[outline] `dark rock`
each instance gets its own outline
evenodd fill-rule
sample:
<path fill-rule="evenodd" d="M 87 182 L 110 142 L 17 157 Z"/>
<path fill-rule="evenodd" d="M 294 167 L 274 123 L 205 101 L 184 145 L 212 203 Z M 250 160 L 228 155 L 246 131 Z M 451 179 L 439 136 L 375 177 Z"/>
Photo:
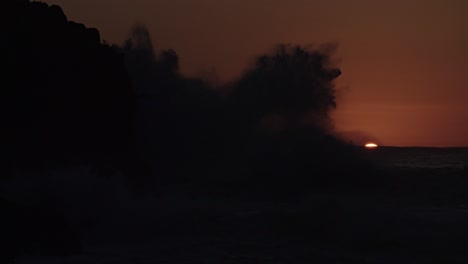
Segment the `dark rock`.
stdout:
<path fill-rule="evenodd" d="M 1 240 L 6 253 L 3 256 L 3 260 L 7 262 L 19 257 L 31 255 L 38 255 L 42 256 L 51 255 L 55 256 L 77 254 L 81 252 L 82 248 L 79 233 L 68 223 L 63 215 L 53 208 L 46 206 L 32 206 L 20 205 L 1 199 L 0 206 L 2 211 Z"/>

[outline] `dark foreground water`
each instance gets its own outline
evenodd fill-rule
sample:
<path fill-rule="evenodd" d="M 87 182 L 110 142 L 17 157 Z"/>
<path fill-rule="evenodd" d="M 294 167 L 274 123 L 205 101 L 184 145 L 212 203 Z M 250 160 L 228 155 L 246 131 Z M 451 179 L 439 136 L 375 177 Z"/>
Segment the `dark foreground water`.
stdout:
<path fill-rule="evenodd" d="M 155 199 L 134 200 L 123 196 L 122 185 L 116 182 L 93 182 L 94 177 L 84 178 L 85 173 L 57 173 L 71 176 L 61 183 L 53 177 L 47 185 L 49 189 L 57 185 L 57 193 L 77 226 L 85 226 L 81 234 L 83 249 L 81 253 L 67 256 L 30 256 L 17 259 L 17 263 L 25 264 L 36 263 L 122 263 L 230 263 L 234 264 L 255 263 L 273 264 L 278 263 L 370 263 L 374 264 L 419 263 L 468 263 L 468 186 L 466 179 L 466 167 L 468 163 L 468 148 L 407 148 L 382 147 L 372 150 L 363 150 L 369 158 L 395 172 L 391 175 L 402 179 L 391 183 L 396 188 L 387 193 L 380 191 L 367 193 L 355 191 L 334 193 L 326 191 L 313 193 L 296 201 L 277 202 L 267 200 L 229 200 L 193 198 L 182 189 L 169 192 L 166 197 Z M 77 186 L 86 191 L 76 193 Z"/>

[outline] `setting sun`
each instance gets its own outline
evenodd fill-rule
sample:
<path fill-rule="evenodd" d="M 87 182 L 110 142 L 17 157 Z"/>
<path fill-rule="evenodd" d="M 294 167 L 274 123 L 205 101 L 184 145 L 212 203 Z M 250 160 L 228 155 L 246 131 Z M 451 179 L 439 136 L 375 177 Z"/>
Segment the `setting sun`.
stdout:
<path fill-rule="evenodd" d="M 373 143 L 369 143 L 365 144 L 365 147 L 368 148 L 376 148 L 379 146 L 377 144 Z"/>

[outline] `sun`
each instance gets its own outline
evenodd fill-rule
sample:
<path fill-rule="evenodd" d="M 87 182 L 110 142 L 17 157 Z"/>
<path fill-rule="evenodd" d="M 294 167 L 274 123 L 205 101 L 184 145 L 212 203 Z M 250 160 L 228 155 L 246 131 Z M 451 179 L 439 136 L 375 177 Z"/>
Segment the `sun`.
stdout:
<path fill-rule="evenodd" d="M 377 144 L 373 143 L 369 143 L 365 144 L 365 147 L 368 148 L 376 148 L 379 146 Z"/>

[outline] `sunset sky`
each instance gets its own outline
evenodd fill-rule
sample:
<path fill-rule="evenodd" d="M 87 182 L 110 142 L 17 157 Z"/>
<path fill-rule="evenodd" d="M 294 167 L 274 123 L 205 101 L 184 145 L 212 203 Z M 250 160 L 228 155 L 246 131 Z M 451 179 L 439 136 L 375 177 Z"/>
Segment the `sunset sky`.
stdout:
<path fill-rule="evenodd" d="M 212 75 L 215 71 L 224 82 L 241 74 L 255 55 L 268 51 L 277 43 L 303 44 L 331 42 L 339 44 L 336 58 L 343 73 L 339 81 L 338 108 L 334 115 L 337 130 L 365 140 L 375 139 L 379 144 L 397 146 L 468 146 L 468 1 L 464 0 L 248 0 L 46 0 L 47 4 L 59 4 L 70 19 L 99 29 L 104 40 L 120 45 L 136 22 L 145 24 L 151 32 L 156 49 L 174 48 L 180 56 L 182 72 L 188 75 Z"/>

